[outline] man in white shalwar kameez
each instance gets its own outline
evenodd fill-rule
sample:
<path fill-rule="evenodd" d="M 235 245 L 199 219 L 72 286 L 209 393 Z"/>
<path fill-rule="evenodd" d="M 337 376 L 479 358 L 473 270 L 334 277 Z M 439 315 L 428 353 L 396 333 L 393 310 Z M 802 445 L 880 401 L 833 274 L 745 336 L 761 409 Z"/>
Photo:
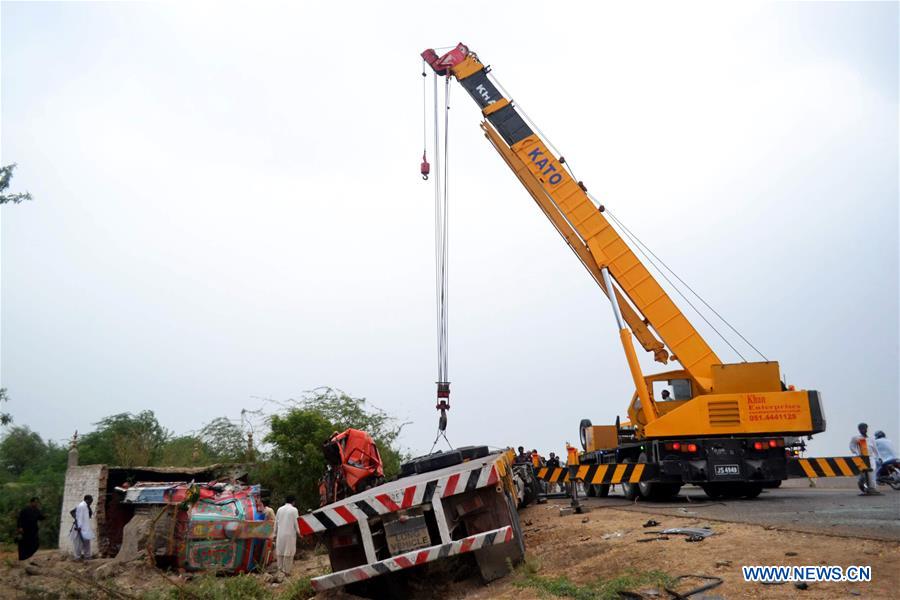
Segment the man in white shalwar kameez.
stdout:
<path fill-rule="evenodd" d="M 295 497 L 288 495 L 284 504 L 277 510 L 275 518 L 276 552 L 276 562 L 278 571 L 286 576 L 290 575 L 296 550 L 297 538 L 299 531 L 298 519 L 299 515 L 298 510 L 294 505 Z"/>
<path fill-rule="evenodd" d="M 85 495 L 83 500 L 73 511 L 74 522 L 70 534 L 70 538 L 73 548 L 73 555 L 76 560 L 82 560 L 91 558 L 91 542 L 94 538 L 91 521 L 92 513 L 91 506 L 93 499 L 91 495 Z"/>

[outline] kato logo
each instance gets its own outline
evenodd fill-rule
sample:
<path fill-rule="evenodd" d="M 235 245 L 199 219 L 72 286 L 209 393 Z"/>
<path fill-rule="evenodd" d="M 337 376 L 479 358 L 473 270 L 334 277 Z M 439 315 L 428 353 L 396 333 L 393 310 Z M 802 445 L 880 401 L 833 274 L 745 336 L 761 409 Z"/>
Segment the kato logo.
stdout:
<path fill-rule="evenodd" d="M 539 147 L 536 147 L 527 154 L 531 160 L 539 169 L 539 174 L 546 176 L 550 175 L 547 180 L 550 185 L 556 185 L 561 182 L 563 177 L 556 167 L 551 163 L 551 159 L 547 157 Z"/>

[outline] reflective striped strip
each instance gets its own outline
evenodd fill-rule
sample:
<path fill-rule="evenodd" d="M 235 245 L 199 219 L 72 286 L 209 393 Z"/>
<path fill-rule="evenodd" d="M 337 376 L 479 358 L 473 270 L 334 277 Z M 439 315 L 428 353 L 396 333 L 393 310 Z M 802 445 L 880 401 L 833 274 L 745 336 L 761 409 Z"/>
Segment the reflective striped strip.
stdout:
<path fill-rule="evenodd" d="M 379 488 L 373 488 L 372 495 L 351 501 L 343 500 L 298 517 L 298 525 L 302 536 L 307 536 L 353 523 L 360 519 L 387 514 L 422 504 L 431 502 L 436 491 L 440 497 L 447 497 L 493 485 L 499 481 L 500 473 L 505 455 L 501 455 L 499 459 L 485 466 L 468 468 L 466 463 L 459 465 L 460 471 L 437 479 L 424 481 L 404 488 L 400 488 L 387 493 L 378 493 Z"/>
<path fill-rule="evenodd" d="M 473 551 L 488 546 L 511 542 L 514 536 L 512 526 L 506 526 L 481 533 L 448 543 L 412 551 L 374 563 L 359 566 L 311 579 L 312 588 L 318 592 L 371 578 L 387 573 L 401 570 L 450 556 Z"/>
<path fill-rule="evenodd" d="M 575 470 L 574 480 L 596 485 L 603 484 L 618 484 L 624 482 L 635 483 L 653 478 L 656 474 L 658 469 L 656 465 L 639 463 L 609 463 L 611 464 L 587 465 L 579 465 Z M 538 479 L 553 483 L 566 483 L 572 480 L 568 468 L 555 468 L 551 469 L 546 467 L 538 470 L 537 475 Z"/>
<path fill-rule="evenodd" d="M 852 457 L 789 458 L 787 468 L 789 477 L 806 477 L 810 478 L 831 477 L 845 477 L 856 476 L 863 472 L 871 470 L 869 466 L 869 457 L 852 456 Z"/>

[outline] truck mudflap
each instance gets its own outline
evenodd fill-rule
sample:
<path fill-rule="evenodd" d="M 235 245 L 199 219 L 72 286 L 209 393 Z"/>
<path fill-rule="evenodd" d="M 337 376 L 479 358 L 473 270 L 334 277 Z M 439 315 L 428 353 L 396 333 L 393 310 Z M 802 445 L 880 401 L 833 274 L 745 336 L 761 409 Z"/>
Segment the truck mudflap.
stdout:
<path fill-rule="evenodd" d="M 539 469 L 537 473 L 538 479 L 552 483 L 568 483 L 573 479 L 588 484 L 598 485 L 605 484 L 636 483 L 653 479 L 658 475 L 658 465 L 639 463 L 607 463 L 609 464 L 581 465 L 576 467 L 544 468 Z M 569 471 L 574 471 L 574 475 Z"/>
<path fill-rule="evenodd" d="M 788 478 L 848 477 L 855 476 L 871 470 L 869 456 L 848 456 L 843 457 L 801 458 L 789 458 L 787 464 Z"/>
<path fill-rule="evenodd" d="M 365 580 L 391 572 L 398 571 L 448 557 L 503 543 L 512 542 L 514 535 L 513 528 L 508 525 L 503 527 L 473 535 L 448 543 L 415 550 L 393 557 L 376 562 L 351 568 L 311 579 L 312 588 L 317 592 Z"/>

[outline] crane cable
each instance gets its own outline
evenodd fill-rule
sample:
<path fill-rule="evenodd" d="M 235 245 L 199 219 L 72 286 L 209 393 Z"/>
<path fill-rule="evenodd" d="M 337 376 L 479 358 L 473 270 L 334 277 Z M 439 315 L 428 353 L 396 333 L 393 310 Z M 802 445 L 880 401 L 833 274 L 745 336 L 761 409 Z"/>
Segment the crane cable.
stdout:
<path fill-rule="evenodd" d="M 437 336 L 437 400 L 436 409 L 440 412 L 437 433 L 432 449 L 436 446 L 441 437 L 453 448 L 446 436 L 447 412 L 450 408 L 449 399 L 448 340 L 448 236 L 449 214 L 449 120 L 450 76 L 445 77 L 444 100 L 443 164 L 442 166 L 438 76 L 435 72 L 433 83 L 433 113 L 434 143 L 433 156 L 434 166 L 435 253 L 436 332 Z M 423 81 L 423 140 L 427 140 L 427 87 Z M 425 155 L 423 150 L 423 162 L 422 169 L 423 179 L 427 179 Z"/>
<path fill-rule="evenodd" d="M 669 272 L 676 279 L 719 319 L 764 360 L 768 361 L 767 357 L 738 330 L 717 311 L 642 241 L 615 216 L 607 206 L 605 211 L 618 226 L 635 245 L 641 253 L 656 269 L 661 275 L 691 307 L 736 354 L 745 362 L 748 361 L 703 314 L 681 291 L 666 275 L 663 268 Z M 591 196 L 592 201 L 597 201 Z"/>
<path fill-rule="evenodd" d="M 723 323 L 764 360 L 768 361 L 767 357 L 688 284 L 633 233 L 606 207 L 605 211 L 622 230 L 647 260 L 684 300 L 744 362 L 748 361 L 735 347 L 685 295 L 673 281 L 667 277 L 663 269 L 667 271 L 691 293 Z M 571 166 L 551 140 L 536 124 L 523 109 L 520 104 L 516 103 L 516 109 L 526 122 L 555 154 L 560 157 L 560 161 L 573 179 L 578 180 Z M 512 102 L 512 97 L 499 81 L 493 73 L 489 72 L 488 76 L 502 94 Z M 598 206 L 599 202 L 588 192 L 588 197 Z"/>

